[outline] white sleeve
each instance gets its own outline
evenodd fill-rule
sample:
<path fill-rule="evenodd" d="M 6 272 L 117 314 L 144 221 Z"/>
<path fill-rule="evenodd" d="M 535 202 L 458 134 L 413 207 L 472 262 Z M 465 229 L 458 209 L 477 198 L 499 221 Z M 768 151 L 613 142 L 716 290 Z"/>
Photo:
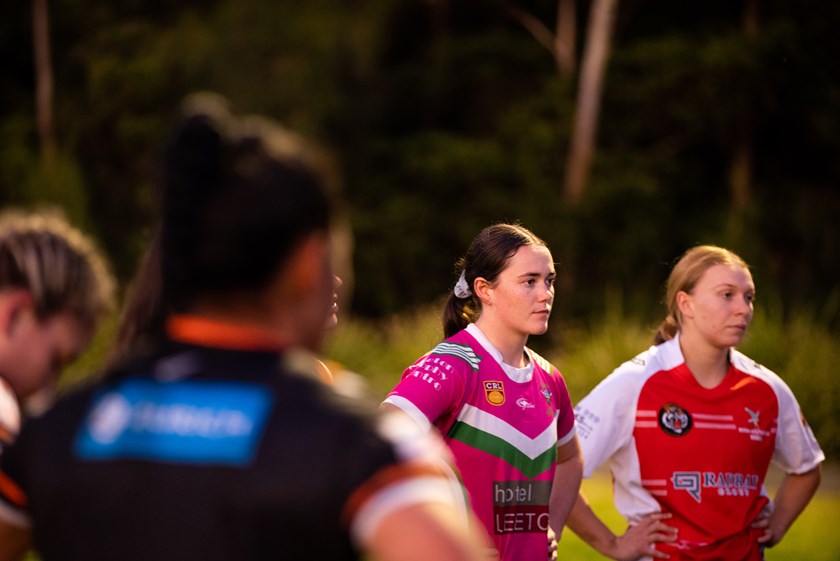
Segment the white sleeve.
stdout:
<path fill-rule="evenodd" d="M 789 387 L 781 378 L 773 374 L 771 380 L 771 384 L 777 396 L 779 405 L 779 413 L 775 449 L 772 461 L 788 474 L 800 474 L 811 470 L 825 460 L 825 456 L 804 416 L 796 399 Z"/>
<path fill-rule="evenodd" d="M 576 427 L 584 459 L 584 477 L 588 478 L 602 464 L 613 456 L 618 450 L 631 443 L 636 414 L 636 406 L 645 371 L 644 362 L 639 356 L 619 367 L 603 380 L 582 400 L 575 406 Z"/>
<path fill-rule="evenodd" d="M 441 503 L 452 509 L 466 528 L 470 522 L 469 507 L 463 486 L 453 468 L 454 462 L 447 445 L 433 432 L 423 431 L 403 415 L 396 413 L 385 413 L 380 416 L 378 430 L 381 436 L 392 443 L 399 463 L 386 467 L 387 477 L 382 477 L 378 474 L 371 478 L 371 492 L 350 517 L 350 532 L 355 542 L 363 548 L 369 543 L 381 523 L 388 517 L 399 510 L 418 504 Z"/>

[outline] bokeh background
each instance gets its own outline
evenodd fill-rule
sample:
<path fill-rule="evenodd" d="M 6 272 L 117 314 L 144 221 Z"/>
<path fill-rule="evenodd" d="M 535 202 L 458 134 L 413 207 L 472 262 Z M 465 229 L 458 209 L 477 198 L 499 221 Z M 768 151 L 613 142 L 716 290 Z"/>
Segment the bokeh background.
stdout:
<path fill-rule="evenodd" d="M 453 265 L 478 230 L 495 221 L 519 221 L 545 239 L 558 262 L 557 298 L 550 331 L 531 344 L 561 367 L 577 400 L 615 366 L 645 348 L 662 311 L 661 291 L 670 267 L 685 249 L 701 242 L 733 248 L 751 264 L 758 289 L 757 315 L 743 350 L 782 375 L 793 388 L 829 457 L 840 457 L 840 105 L 840 3 L 809 0 L 341 0 L 34 0 L 4 3 L 0 29 L 0 206 L 56 205 L 101 242 L 125 288 L 147 241 L 154 218 L 156 161 L 167 126 L 183 96 L 201 89 L 226 95 L 237 111 L 269 115 L 312 139 L 331 153 L 341 177 L 348 225 L 342 242 L 348 248 L 342 320 L 327 352 L 366 378 L 369 391 L 379 397 L 396 381 L 402 369 L 439 339 L 438 303 L 455 281 Z M 114 317 L 76 370 L 84 375 L 94 370 L 106 351 Z M 822 539 L 811 559 L 836 559 L 840 545 Z M 836 483 L 825 511 L 839 515 Z M 791 543 L 792 560 L 813 538 Z"/>

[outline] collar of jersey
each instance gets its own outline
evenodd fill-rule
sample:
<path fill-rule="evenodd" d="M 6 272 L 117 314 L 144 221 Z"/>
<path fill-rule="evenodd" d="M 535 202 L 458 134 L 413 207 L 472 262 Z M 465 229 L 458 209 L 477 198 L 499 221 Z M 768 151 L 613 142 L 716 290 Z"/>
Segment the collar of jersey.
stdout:
<path fill-rule="evenodd" d="M 199 316 L 182 314 L 178 314 L 168 317 L 166 324 L 166 329 L 168 337 L 175 341 L 201 346 L 249 351 L 280 352 L 284 350 L 285 346 L 271 331 L 257 327 L 230 323 Z"/>
<path fill-rule="evenodd" d="M 489 340 L 475 323 L 469 323 L 465 330 L 472 335 L 482 347 L 484 347 L 493 358 L 512 381 L 520 383 L 528 383 L 532 380 L 534 362 L 527 349 L 525 349 L 529 362 L 525 367 L 519 368 L 515 367 L 504 362 L 502 354 Z"/>

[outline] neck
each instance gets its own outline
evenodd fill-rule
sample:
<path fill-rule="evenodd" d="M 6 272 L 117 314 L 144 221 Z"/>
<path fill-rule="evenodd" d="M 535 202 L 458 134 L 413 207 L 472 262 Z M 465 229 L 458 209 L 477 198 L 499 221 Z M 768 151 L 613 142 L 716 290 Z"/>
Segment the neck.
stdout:
<path fill-rule="evenodd" d="M 293 323 L 289 318 L 271 312 L 270 307 L 255 308 L 237 301 L 230 301 L 218 305 L 214 303 L 204 302 L 194 307 L 188 314 L 206 318 L 210 320 L 260 331 L 282 348 L 297 346 L 301 344 L 295 330 L 290 327 Z"/>
<path fill-rule="evenodd" d="M 520 334 L 512 333 L 491 321 L 487 320 L 481 321 L 485 317 L 481 315 L 475 323 L 486 337 L 501 354 L 503 362 L 517 368 L 521 368 L 527 365 L 527 360 L 524 351 L 528 336 Z"/>
<path fill-rule="evenodd" d="M 680 346 L 687 366 L 698 383 L 703 387 L 709 389 L 716 387 L 722 382 L 729 370 L 729 349 L 716 347 L 698 341 L 689 333 L 680 333 Z"/>

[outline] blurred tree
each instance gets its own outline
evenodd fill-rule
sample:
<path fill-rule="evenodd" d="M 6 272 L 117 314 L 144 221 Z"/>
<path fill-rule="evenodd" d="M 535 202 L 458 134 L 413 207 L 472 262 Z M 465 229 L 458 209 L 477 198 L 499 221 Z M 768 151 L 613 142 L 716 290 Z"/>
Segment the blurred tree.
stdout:
<path fill-rule="evenodd" d="M 48 0 L 32 0 L 33 34 L 34 58 L 36 82 L 35 89 L 36 122 L 40 141 L 41 156 L 45 166 L 50 165 L 55 156 L 56 148 L 53 120 L 53 74 L 50 49 L 50 30 L 48 4 Z"/>
<path fill-rule="evenodd" d="M 576 66 L 576 56 L 575 51 L 577 30 L 575 0 L 558 0 L 553 30 L 543 23 L 541 19 L 520 5 L 510 0 L 495 0 L 508 14 L 531 34 L 535 40 L 551 54 L 559 72 L 562 77 L 572 77 Z"/>
<path fill-rule="evenodd" d="M 572 131 L 572 137 L 568 155 L 563 193 L 566 200 L 573 205 L 578 204 L 583 196 L 589 176 L 591 164 L 596 145 L 596 137 L 599 119 L 604 77 L 611 47 L 615 12 L 618 6 L 618 0 L 593 0 L 591 8 L 583 59 Z"/>

